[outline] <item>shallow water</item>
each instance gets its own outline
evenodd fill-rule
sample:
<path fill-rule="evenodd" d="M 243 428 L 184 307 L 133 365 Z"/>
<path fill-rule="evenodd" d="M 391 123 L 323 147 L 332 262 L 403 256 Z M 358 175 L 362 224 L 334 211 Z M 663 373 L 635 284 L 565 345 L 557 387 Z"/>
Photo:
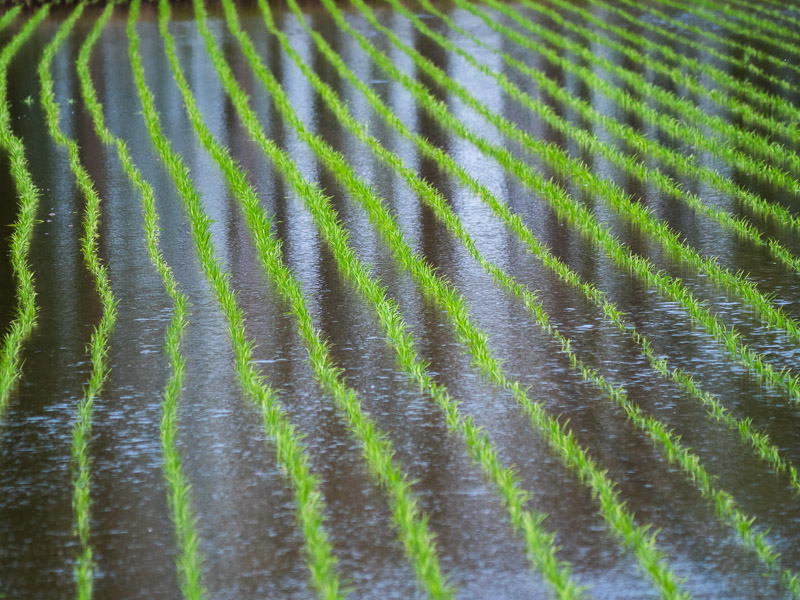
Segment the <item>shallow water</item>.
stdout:
<path fill-rule="evenodd" d="M 613 482 L 639 524 L 650 524 L 684 588 L 698 598 L 775 598 L 787 596 L 776 572 L 763 577 L 764 567 L 684 475 L 599 389 L 587 383 L 518 299 L 502 291 L 396 172 L 342 126 L 262 21 L 255 2 L 239 6 L 243 26 L 307 127 L 348 159 L 357 174 L 384 200 L 410 246 L 462 294 L 471 316 L 512 381 L 519 381 L 551 415 L 558 415 Z M 209 59 L 189 3 L 178 3 L 170 26 L 180 62 L 210 130 L 246 170 L 282 246 L 283 259 L 301 285 L 313 317 L 347 383 L 389 440 L 436 538 L 440 566 L 462 598 L 541 598 L 550 594 L 541 574 L 532 567 L 500 497 L 432 401 L 403 373 L 371 307 L 344 275 L 299 195 L 248 136 Z M 312 597 L 293 492 L 258 410 L 240 388 L 224 315 L 200 268 L 181 199 L 146 133 L 127 54 L 125 7 L 119 7 L 104 31 L 92 58 L 92 75 L 111 132 L 123 138 L 156 194 L 163 254 L 191 305 L 183 347 L 187 368 L 180 402 L 179 443 L 184 473 L 191 484 L 205 585 L 212 598 Z M 25 345 L 22 374 L 0 423 L 0 598 L 63 597 L 74 593 L 72 567 L 80 545 L 73 534 L 70 446 L 76 406 L 92 367 L 85 348 L 101 310 L 80 252 L 84 200 L 76 188 L 64 151 L 48 136 L 32 67 L 68 12 L 56 8 L 14 58 L 8 74 L 12 128 L 23 140 L 33 178 L 42 193 L 29 263 L 36 276 L 38 326 Z M 103 147 L 83 106 L 73 60 L 100 10 L 90 6 L 51 66 L 65 133 L 78 139 L 83 160 L 104 202 L 99 246 L 119 306 L 108 354 L 109 376 L 95 405 L 92 444 L 92 544 L 97 598 L 171 598 L 180 597 L 159 430 L 163 389 L 171 371 L 161 346 L 173 309 L 146 251 L 141 202 L 112 149 Z M 298 326 L 259 261 L 251 235 L 219 168 L 193 133 L 158 34 L 156 6 L 145 4 L 138 27 L 144 67 L 168 138 L 183 156 L 211 219 L 215 251 L 237 294 L 258 367 L 304 440 L 313 472 L 320 478 L 326 521 L 340 576 L 354 598 L 425 598 L 399 539 L 386 494 L 370 472 L 344 417 L 315 379 Z M 480 374 L 447 315 L 397 261 L 359 203 L 280 114 L 227 28 L 218 3 L 211 3 L 209 25 L 270 138 L 287 151 L 305 177 L 325 191 L 345 228 L 352 248 L 400 308 L 418 353 L 433 376 L 490 437 L 503 465 L 514 465 L 531 511 L 542 514 L 575 578 L 594 598 L 645 598 L 659 595 L 606 525 L 589 490 L 561 461 L 508 393 Z M 274 16 L 295 49 L 381 143 L 443 195 L 485 257 L 535 293 L 552 326 L 569 339 L 579 356 L 692 447 L 719 488 L 729 491 L 781 555 L 780 567 L 800 571 L 800 507 L 785 475 L 774 475 L 732 431 L 711 421 L 697 401 L 655 374 L 628 336 L 618 331 L 581 293 L 558 280 L 479 200 L 383 121 L 354 86 L 338 75 L 293 14 L 280 5 Z M 787 460 L 800 464 L 800 416 L 789 396 L 756 380 L 676 304 L 649 288 L 555 215 L 547 203 L 473 145 L 449 132 L 379 67 L 319 4 L 306 3 L 307 20 L 410 128 L 443 149 L 509 207 L 555 255 L 606 294 L 661 355 L 734 413 L 770 435 Z M 800 319 L 800 280 L 765 253 L 559 135 L 459 56 L 449 54 L 382 2 L 371 2 L 380 21 L 514 125 L 562 148 L 620 186 L 671 226 L 686 243 L 735 271 L 742 270 L 789 315 Z M 778 368 L 796 368 L 799 343 L 766 327 L 747 304 L 686 267 L 597 198 L 558 176 L 555 180 L 633 251 L 682 281 Z M 572 75 L 503 37 L 472 14 L 445 1 L 436 5 L 485 42 L 541 70 L 597 109 L 680 151 L 686 150 Z M 418 77 L 471 129 L 552 177 L 552 169 L 433 82 L 353 8 L 341 3 L 347 19 L 409 76 Z M 409 1 L 425 22 L 577 126 L 588 127 L 604 142 L 625 149 L 601 127 L 582 122 L 491 52 L 470 42 Z M 0 325 L 10 324 L 16 299 L 5 234 L 0 272 Z M 715 157 L 702 155 L 699 162 L 796 211 L 797 199 L 754 184 Z M 720 192 L 694 180 L 678 182 L 713 205 L 749 219 L 748 213 Z M 0 161 L 3 230 L 16 218 L 13 183 L 6 158 Z M 680 94 L 684 91 L 599 44 L 592 50 Z M 798 235 L 753 220 L 797 254 Z M 560 32 L 550 21 L 519 6 L 520 13 Z M 623 26 L 622 20 L 582 2 L 599 17 Z M 3 44 L 22 26 L 19 18 L 0 38 Z M 772 94 L 780 90 L 729 70 Z M 674 47 L 688 56 L 709 61 L 701 51 Z M 676 18 L 694 23 L 695 19 L 657 5 Z"/>

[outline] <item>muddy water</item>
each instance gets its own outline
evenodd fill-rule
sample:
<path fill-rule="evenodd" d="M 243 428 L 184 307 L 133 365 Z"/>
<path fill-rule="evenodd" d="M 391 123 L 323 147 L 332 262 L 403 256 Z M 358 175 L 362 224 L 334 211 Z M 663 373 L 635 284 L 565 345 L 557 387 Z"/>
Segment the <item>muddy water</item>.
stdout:
<path fill-rule="evenodd" d="M 182 66 L 210 129 L 247 171 L 283 247 L 284 259 L 302 285 L 315 322 L 364 407 L 391 441 L 436 536 L 441 565 L 463 598 L 539 598 L 547 595 L 545 582 L 530 566 L 502 503 L 433 404 L 400 372 L 375 315 L 343 276 L 302 200 L 248 137 L 217 77 L 187 3 L 176 5 L 171 29 Z M 504 294 L 400 178 L 340 124 L 264 24 L 254 3 L 240 6 L 243 25 L 308 127 L 339 151 L 386 202 L 411 245 L 464 295 L 473 317 L 511 378 L 530 388 L 531 397 L 567 420 L 577 438 L 615 482 L 638 521 L 660 529 L 659 542 L 688 590 L 699 598 L 775 598 L 784 595 L 777 576 L 762 577 L 763 568 L 694 488 L 600 391 L 585 382 L 517 300 Z M 110 129 L 127 142 L 137 164 L 156 191 L 164 255 L 192 306 L 183 346 L 187 372 L 181 397 L 179 442 L 186 476 L 191 483 L 206 584 L 211 598 L 311 597 L 293 496 L 258 412 L 238 386 L 225 319 L 198 263 L 180 197 L 146 135 L 128 60 L 124 8 L 118 8 L 94 51 L 92 74 Z M 24 142 L 33 177 L 43 193 L 30 261 L 36 276 L 39 325 L 26 345 L 24 370 L 0 429 L 0 595 L 18 598 L 61 597 L 73 594 L 72 566 L 77 550 L 71 511 L 70 446 L 74 411 L 91 367 L 85 348 L 101 310 L 80 254 L 82 198 L 75 188 L 65 153 L 48 136 L 31 67 L 67 13 L 57 9 L 21 49 L 8 72 L 12 127 Z M 92 449 L 92 542 L 98 598 L 179 598 L 174 562 L 177 554 L 161 468 L 160 405 L 169 367 L 161 346 L 172 308 L 145 250 L 141 204 L 112 149 L 103 148 L 81 103 L 73 59 L 99 10 L 90 8 L 52 64 L 64 130 L 80 142 L 82 158 L 104 200 L 100 247 L 120 308 L 109 350 L 110 375 L 95 409 Z M 354 598 L 422 598 L 392 522 L 386 496 L 371 476 L 344 418 L 317 384 L 294 320 L 260 265 L 252 239 L 222 175 L 193 133 L 158 36 L 155 6 L 144 5 L 139 29 L 145 71 L 167 134 L 186 161 L 213 224 L 216 253 L 237 292 L 258 366 L 305 440 L 313 471 L 321 477 L 328 528 L 342 577 Z M 655 598 L 649 582 L 607 529 L 587 488 L 565 468 L 507 394 L 479 375 L 447 316 L 398 264 L 358 203 L 280 115 L 212 3 L 210 27 L 270 137 L 287 150 L 306 178 L 325 189 L 349 234 L 352 247 L 399 305 L 432 374 L 491 437 L 504 464 L 515 465 L 533 511 L 542 512 L 576 578 L 596 598 Z M 781 566 L 800 570 L 800 508 L 784 477 L 772 475 L 729 430 L 712 423 L 695 401 L 655 375 L 630 340 L 605 321 L 601 311 L 556 278 L 473 196 L 389 127 L 351 84 L 339 77 L 292 13 L 277 7 L 275 18 L 299 54 L 344 100 L 375 137 L 444 194 L 485 256 L 536 293 L 551 321 L 584 359 L 683 437 L 723 489 L 730 491 L 783 557 Z M 410 128 L 444 149 L 515 211 L 552 252 L 609 296 L 672 366 L 684 369 L 739 417 L 753 419 L 795 464 L 800 463 L 800 416 L 784 394 L 759 384 L 676 305 L 648 288 L 555 216 L 547 204 L 471 145 L 452 135 L 418 106 L 406 89 L 383 72 L 319 5 L 307 5 L 307 20 Z M 578 147 L 503 93 L 494 82 L 417 31 L 411 22 L 379 3 L 371 3 L 382 23 L 516 125 L 563 148 L 621 186 L 672 226 L 689 244 L 734 270 L 744 270 L 790 314 L 800 319 L 800 282 L 770 257 Z M 557 179 L 624 242 L 665 271 L 679 276 L 752 346 L 782 368 L 798 364 L 798 344 L 764 327 L 748 306 L 682 266 L 603 203 L 566 180 Z M 442 2 L 439 7 L 480 38 L 546 73 L 600 110 L 669 145 L 670 141 L 568 72 L 499 35 L 469 13 Z M 548 165 L 514 144 L 457 99 L 422 76 L 432 92 L 475 131 L 554 177 Z M 421 76 L 411 60 L 354 10 L 342 5 L 347 19 L 410 76 Z M 496 70 L 502 60 L 426 15 L 426 23 Z M 0 324 L 10 323 L 15 302 L 9 259 L 0 266 Z M 796 199 L 761 188 L 709 155 L 700 161 L 795 210 Z M 13 184 L 3 157 L 0 219 L 5 227 L 16 218 Z M 722 209 L 747 214 L 719 192 L 690 180 L 680 183 Z M 543 94 L 541 98 L 574 125 L 590 128 L 604 142 L 618 144 L 602 127 L 587 124 Z M 798 237 L 758 223 L 797 253 Z M 508 69 L 512 81 L 537 98 L 536 83 Z M 617 53 L 597 45 L 596 54 L 637 70 Z M 725 68 L 697 50 L 674 49 Z M 552 22 L 520 8 L 520 12 L 560 32 Z M 19 21 L 0 35 L 3 44 L 21 26 Z M 594 14 L 617 25 L 618 19 L 594 7 Z"/>

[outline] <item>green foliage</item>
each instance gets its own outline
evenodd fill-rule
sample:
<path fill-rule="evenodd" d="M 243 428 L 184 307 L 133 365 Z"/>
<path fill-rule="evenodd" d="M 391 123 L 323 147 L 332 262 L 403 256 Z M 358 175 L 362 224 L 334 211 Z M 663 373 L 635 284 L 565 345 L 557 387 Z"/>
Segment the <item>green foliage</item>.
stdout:
<path fill-rule="evenodd" d="M 226 148 L 217 143 L 205 125 L 175 56 L 173 43 L 167 29 L 168 3 L 162 0 L 160 15 L 161 30 L 175 79 L 182 93 L 188 114 L 201 141 L 218 163 L 240 204 L 244 216 L 255 242 L 262 265 L 297 321 L 299 332 L 306 345 L 312 367 L 319 382 L 333 397 L 335 405 L 347 421 L 352 434 L 360 443 L 371 472 L 387 493 L 394 521 L 420 582 L 432 598 L 451 598 L 454 592 L 441 573 L 433 535 L 429 531 L 426 517 L 419 508 L 410 482 L 395 459 L 391 441 L 362 409 L 356 392 L 345 384 L 340 368 L 333 363 L 328 344 L 315 326 L 299 283 L 281 259 L 280 244 L 271 232 L 270 222 L 262 208 L 254 191 Z M 201 0 L 194 3 L 199 31 L 205 40 L 208 53 L 249 134 L 298 192 L 314 216 L 329 214 L 324 235 L 333 236 L 331 245 L 346 253 L 346 239 L 335 229 L 336 217 L 331 215 L 328 200 L 320 191 L 304 179 L 290 157 L 266 137 L 245 93 L 236 81 L 230 68 L 207 27 L 205 9 Z M 323 594 L 325 581 L 321 580 L 317 589 Z M 280 106 L 288 102 L 284 96 L 278 100 Z M 226 9 L 230 12 L 234 8 L 227 4 Z M 311 568 L 315 574 L 320 570 Z"/>
<path fill-rule="evenodd" d="M 679 32 L 686 24 L 650 7 L 646 7 L 631 0 L 620 0 L 621 3 L 638 12 L 644 8 L 675 29 L 663 27 L 644 18 L 639 18 L 624 9 L 601 0 L 591 0 L 591 4 L 613 13 L 639 29 L 649 31 L 673 42 L 679 46 L 688 46 L 694 48 L 736 68 L 768 81 L 773 85 L 786 91 L 795 93 L 800 91 L 800 86 L 784 78 L 764 70 L 746 56 L 742 57 L 717 50 L 714 46 L 704 43 L 697 38 L 708 37 L 700 27 L 693 38 Z M 724 71 L 716 68 L 704 61 L 700 61 L 675 52 L 670 46 L 656 43 L 642 36 L 632 36 L 628 38 L 644 46 L 655 49 L 666 58 L 679 63 L 694 72 L 703 72 L 727 87 L 734 93 L 750 98 L 766 107 L 769 106 L 787 116 L 792 105 L 783 98 L 766 93 L 747 85 L 742 85 Z M 729 41 L 727 37 L 720 40 Z"/>
<path fill-rule="evenodd" d="M 80 542 L 80 551 L 74 570 L 77 583 L 77 597 L 82 600 L 92 598 L 94 564 L 90 539 L 91 501 L 90 497 L 91 477 L 91 461 L 89 447 L 91 440 L 94 401 L 101 391 L 109 370 L 107 362 L 108 341 L 116 320 L 116 301 L 109 280 L 107 268 L 100 259 L 98 246 L 101 200 L 88 173 L 80 161 L 77 142 L 63 133 L 60 127 L 60 108 L 54 97 L 50 65 L 60 46 L 70 33 L 74 25 L 82 14 L 85 4 L 81 2 L 59 28 L 56 34 L 44 51 L 38 67 L 38 72 L 41 83 L 41 99 L 50 133 L 54 140 L 68 151 L 70 169 L 75 177 L 77 185 L 86 200 L 83 219 L 84 231 L 81 241 L 81 250 L 86 267 L 93 277 L 96 290 L 102 304 L 102 317 L 93 329 L 88 348 L 92 366 L 90 380 L 84 387 L 83 396 L 77 407 L 77 422 L 73 428 L 72 458 L 73 464 L 73 507 L 76 533 Z"/>
<path fill-rule="evenodd" d="M 227 320 L 239 378 L 244 389 L 262 411 L 265 428 L 270 438 L 275 440 L 279 462 L 286 472 L 294 489 L 297 506 L 297 517 L 305 538 L 313 584 L 321 597 L 332 599 L 341 597 L 340 586 L 335 570 L 336 561 L 323 522 L 324 505 L 318 477 L 311 473 L 307 453 L 298 434 L 280 405 L 273 390 L 268 386 L 256 368 L 252 354 L 253 342 L 248 339 L 244 326 L 244 317 L 229 280 L 217 256 L 210 228 L 210 220 L 203 207 L 199 192 L 192 182 L 184 162 L 161 130 L 160 117 L 155 108 L 153 95 L 146 83 L 139 48 L 140 43 L 135 27 L 141 1 L 135 0 L 131 5 L 128 23 L 131 62 L 146 125 L 152 141 L 176 184 L 190 220 L 192 234 L 201 265 Z M 166 26 L 166 13 L 162 12 L 162 32 Z"/>
<path fill-rule="evenodd" d="M 14 386 L 19 378 L 22 365 L 21 352 L 24 344 L 36 325 L 37 315 L 35 300 L 36 296 L 33 273 L 28 262 L 28 257 L 38 208 L 39 190 L 34 184 L 28 168 L 22 140 L 13 133 L 8 102 L 8 67 L 16 52 L 48 14 L 49 8 L 43 7 L 34 14 L 0 52 L 0 145 L 9 157 L 12 178 L 18 195 L 18 216 L 12 227 L 10 242 L 10 259 L 16 286 L 17 303 L 13 319 L 3 337 L 0 352 L 0 420 L 2 420 Z M 0 18 L 0 30 L 4 29 L 20 12 L 20 7 L 13 7 Z"/>
<path fill-rule="evenodd" d="M 196 530 L 189 483 L 182 471 L 181 458 L 177 446 L 179 401 L 185 369 L 185 360 L 181 348 L 184 331 L 188 322 L 188 301 L 186 295 L 181 292 L 172 272 L 159 249 L 159 218 L 155 208 L 155 196 L 152 188 L 136 166 L 124 141 L 114 135 L 105 125 L 102 107 L 91 79 L 89 66 L 92 50 L 113 12 L 113 4 L 109 4 L 100 16 L 81 47 L 77 63 L 83 101 L 92 116 L 97 136 L 107 145 L 115 148 L 125 172 L 141 196 L 143 209 L 145 236 L 149 258 L 161 277 L 165 289 L 173 304 L 173 314 L 166 332 L 164 348 L 170 362 L 171 374 L 164 391 L 160 435 L 164 457 L 163 468 L 168 490 L 168 502 L 172 514 L 179 551 L 176 559 L 182 593 L 187 600 L 199 600 L 207 596 L 202 583 L 202 559 L 199 549 L 199 537 Z"/>
<path fill-rule="evenodd" d="M 505 148 L 481 138 L 449 113 L 446 106 L 433 98 L 421 84 L 401 74 L 384 56 L 382 61 L 372 46 L 362 36 L 358 42 L 385 70 L 400 81 L 415 95 L 422 107 L 449 129 L 471 142 L 482 152 L 492 158 L 550 204 L 560 218 L 576 227 L 585 237 L 602 248 L 623 270 L 637 274 L 644 282 L 657 288 L 666 296 L 684 306 L 691 318 L 715 337 L 735 358 L 768 383 L 787 391 L 795 402 L 800 401 L 800 381 L 797 375 L 787 370 L 778 371 L 762 356 L 741 343 L 736 332 L 726 326 L 719 317 L 713 314 L 677 279 L 656 270 L 649 260 L 632 253 L 601 225 L 587 209 L 572 201 L 562 189 L 551 181 L 546 181 L 527 164 L 513 155 Z M 403 49 L 425 73 L 482 115 L 504 133 L 539 155 L 552 167 L 584 184 L 588 191 L 606 199 L 648 233 L 656 234 L 670 253 L 726 282 L 726 287 L 732 286 L 748 299 L 758 303 L 759 309 L 765 304 L 775 323 L 797 332 L 797 324 L 774 307 L 740 273 L 734 276 L 711 260 L 702 258 L 690 247 L 669 239 L 675 236 L 665 225 L 652 218 L 646 209 L 634 203 L 612 182 L 598 179 L 582 164 L 569 158 L 560 148 L 543 142 L 522 131 L 478 101 L 462 86 L 451 79 L 413 49 L 407 47 L 390 31 L 380 25 L 372 16 L 371 24 L 382 31 L 399 47 Z M 346 29 L 347 25 L 343 20 L 340 26 Z"/>
<path fill-rule="evenodd" d="M 657 49 L 679 63 L 680 67 L 672 67 L 632 47 L 600 35 L 593 29 L 577 25 L 564 18 L 558 13 L 537 3 L 537 9 L 569 30 L 578 33 L 588 41 L 606 46 L 652 71 L 664 75 L 677 85 L 700 98 L 707 97 L 727 111 L 731 118 L 741 119 L 748 127 L 760 128 L 772 135 L 793 142 L 800 140 L 800 127 L 795 123 L 786 124 L 773 117 L 771 113 L 794 120 L 797 109 L 792 103 L 779 97 L 758 91 L 751 86 L 742 86 L 736 78 L 712 66 L 678 54 L 666 46 L 654 43 L 621 27 L 614 26 L 584 10 L 562 0 L 549 0 L 555 5 L 578 14 L 587 22 L 599 29 L 605 29 L 638 46 Z M 760 156 L 766 161 L 784 164 L 796 175 L 800 170 L 800 157 L 791 150 L 776 143 L 771 144 L 763 137 L 737 127 L 728 121 L 705 112 L 695 104 L 689 102 L 679 105 L 671 98 L 664 96 L 663 103 L 679 110 L 681 115 L 690 118 L 699 126 L 705 126 L 730 140 L 739 142 L 742 147 Z M 733 96 L 722 90 L 709 87 L 687 73 L 688 68 L 697 70 L 734 92 Z M 745 103 L 735 97 L 740 94 L 746 96 L 751 103 Z M 751 104 L 764 105 L 763 109 L 754 108 Z"/>
<path fill-rule="evenodd" d="M 796 468 L 785 460 L 766 435 L 753 429 L 749 422 L 737 419 L 712 396 L 698 389 L 690 377 L 678 369 L 669 371 L 665 360 L 656 356 L 649 341 L 631 325 L 626 323 L 620 311 L 606 300 L 594 287 L 580 280 L 579 276 L 551 256 L 519 218 L 468 175 L 440 150 L 425 148 L 431 145 L 418 135 L 413 139 L 426 154 L 455 176 L 492 208 L 493 212 L 525 243 L 533 254 L 542 258 L 544 264 L 555 271 L 562 280 L 581 289 L 588 299 L 603 310 L 604 315 L 616 325 L 619 330 L 628 333 L 655 371 L 672 380 L 706 407 L 710 417 L 741 433 L 742 439 L 752 447 L 756 454 L 778 472 L 788 472 L 792 486 L 800 492 L 800 480 Z M 570 125 L 552 112 L 549 108 L 523 93 L 503 76 L 479 64 L 473 58 L 443 36 L 432 32 L 416 16 L 405 13 L 419 29 L 450 51 L 461 55 L 469 62 L 496 79 L 525 105 L 534 110 L 556 129 L 572 136 L 584 147 L 600 152 L 624 168 L 635 164 L 611 147 L 601 143 L 594 137 Z M 630 128 L 600 115 L 587 103 L 577 100 L 542 74 L 502 52 L 497 51 L 510 64 L 534 78 L 541 85 L 552 91 L 553 96 L 579 111 L 582 117 L 602 122 L 610 131 L 624 127 L 636 135 Z M 683 192 L 675 183 L 667 184 L 668 179 L 658 172 L 649 172 L 642 164 L 625 170 L 632 175 L 640 174 L 643 182 L 664 182 L 662 189 L 673 191 L 678 198 L 682 197 L 694 208 L 700 203 L 700 199 Z M 438 10 L 427 0 L 419 0 L 424 8 L 441 19 L 448 25 L 480 46 L 490 48 Z M 373 92 L 361 88 L 362 92 L 372 96 L 369 101 L 395 127 L 402 130 L 403 126 Z M 404 137 L 412 137 L 407 128 Z M 352 82 L 354 77 L 346 75 Z"/>
<path fill-rule="evenodd" d="M 376 154 L 406 177 L 409 184 L 446 224 L 481 264 L 505 290 L 521 299 L 540 326 L 558 342 L 574 367 L 586 380 L 595 384 L 626 412 L 631 422 L 660 446 L 669 461 L 678 464 L 697 486 L 702 495 L 717 506 L 720 519 L 733 527 L 744 541 L 751 545 L 768 567 L 774 566 L 777 555 L 772 547 L 765 543 L 763 534 L 756 533 L 752 527 L 753 520 L 744 515 L 726 491 L 716 489 L 696 455 L 681 445 L 677 436 L 670 432 L 658 421 L 642 413 L 638 406 L 628 400 L 624 389 L 607 382 L 603 376 L 586 366 L 571 349 L 570 341 L 562 335 L 550 323 L 540 304 L 530 292 L 480 255 L 473 241 L 464 230 L 457 218 L 449 209 L 446 202 L 407 169 L 398 164 L 399 159 L 393 158 L 375 141 L 370 144 Z M 427 284 L 429 292 L 450 315 L 462 340 L 468 345 L 476 362 L 487 375 L 497 383 L 508 381 L 486 345 L 484 334 L 471 325 L 463 300 L 458 304 L 448 303 L 457 293 L 434 276 L 428 279 L 416 278 Z M 331 106 L 334 111 L 360 139 L 368 141 L 366 130 Z M 390 0 L 395 8 L 406 15 L 419 27 L 421 23 L 417 17 L 407 11 L 397 2 Z M 375 27 L 379 26 L 366 7 L 358 0 L 353 1 Z M 388 35 L 394 44 L 405 51 L 406 47 L 387 29 L 379 28 Z M 387 214 L 371 219 L 378 224 L 388 222 L 391 217 Z M 386 232 L 385 236 L 391 241 L 400 237 L 399 233 Z M 401 262 L 405 265 L 413 264 L 412 258 L 402 255 Z M 320 93 L 331 105 L 332 92 Z M 416 98 L 425 102 L 433 100 L 419 93 Z M 327 4 L 332 13 L 337 9 L 331 4 Z M 443 288 L 436 294 L 437 286 Z"/>
<path fill-rule="evenodd" d="M 686 3 L 673 0 L 657 0 L 663 4 L 682 10 L 706 20 L 737 35 L 771 45 L 781 50 L 784 55 L 791 55 L 800 56 L 800 34 L 796 29 L 783 26 L 773 20 L 751 15 L 747 12 L 726 4 L 721 5 L 705 0 L 697 0 L 691 3 Z M 724 16 L 719 16 L 711 10 L 721 11 Z M 789 38 L 796 41 L 789 41 L 784 38 Z"/>
<path fill-rule="evenodd" d="M 794 194 L 800 194 L 800 180 L 777 167 L 788 160 L 797 176 L 800 171 L 800 159 L 794 153 L 754 132 L 741 129 L 717 116 L 708 114 L 689 100 L 661 87 L 646 81 L 641 74 L 628 70 L 597 54 L 588 48 L 586 44 L 573 41 L 542 26 L 497 0 L 486 0 L 487 5 L 508 16 L 524 28 L 559 48 L 573 53 L 590 64 L 596 65 L 618 77 L 641 97 L 650 98 L 660 106 L 662 110 L 671 111 L 680 117 L 671 117 L 626 93 L 621 95 L 627 102 L 621 105 L 625 110 L 634 112 L 649 121 L 659 115 L 666 116 L 670 124 L 661 126 L 662 132 L 678 142 L 718 155 L 732 165 L 770 185 L 783 188 Z M 560 26 L 583 33 L 593 42 L 602 43 L 603 38 L 590 30 L 576 26 L 556 13 L 531 0 L 520 0 L 523 6 L 549 17 Z M 467 0 L 458 0 L 457 5 L 475 7 Z M 710 136 L 703 128 L 715 132 L 716 136 Z M 746 153 L 737 149 L 737 144 L 745 148 Z M 759 156 L 760 160 L 751 157 L 749 153 Z M 636 52 L 627 48 L 626 53 Z M 678 77 L 682 75 L 677 69 Z"/>

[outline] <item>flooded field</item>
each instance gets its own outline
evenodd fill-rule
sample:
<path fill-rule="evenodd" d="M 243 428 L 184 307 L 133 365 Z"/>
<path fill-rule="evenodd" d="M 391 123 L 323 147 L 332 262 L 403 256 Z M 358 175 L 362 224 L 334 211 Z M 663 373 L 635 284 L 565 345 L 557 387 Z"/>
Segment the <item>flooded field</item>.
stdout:
<path fill-rule="evenodd" d="M 800 581 L 800 3 L 746 0 L 540 0 L 162 1 L 0 8 L 0 250 L 0 598 L 194 599 L 415 598 L 799 598 Z"/>

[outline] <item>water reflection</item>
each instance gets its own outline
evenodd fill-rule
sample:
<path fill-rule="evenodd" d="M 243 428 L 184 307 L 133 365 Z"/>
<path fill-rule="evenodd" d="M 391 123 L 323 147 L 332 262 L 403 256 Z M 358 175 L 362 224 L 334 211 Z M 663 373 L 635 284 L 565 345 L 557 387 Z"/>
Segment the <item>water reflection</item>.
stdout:
<path fill-rule="evenodd" d="M 437 536 L 442 564 L 465 598 L 537 597 L 546 593 L 540 576 L 531 570 L 501 504 L 430 401 L 399 372 L 370 308 L 343 278 L 304 205 L 246 134 L 216 75 L 187 3 L 178 3 L 171 26 L 182 66 L 210 128 L 247 171 L 332 352 L 373 417 L 390 435 Z M 185 344 L 187 371 L 181 411 L 181 453 L 193 489 L 209 594 L 218 598 L 309 597 L 302 536 L 295 525 L 295 501 L 258 414 L 239 391 L 224 320 L 197 264 L 183 206 L 143 127 L 124 42 L 125 8 L 117 9 L 93 57 L 92 72 L 111 130 L 123 137 L 157 194 L 165 256 L 192 305 Z M 586 384 L 515 299 L 505 296 L 402 181 L 341 126 L 262 21 L 254 2 L 240 7 L 244 27 L 307 125 L 346 157 L 385 201 L 415 249 L 461 291 L 506 369 L 554 414 L 568 418 L 577 437 L 615 481 L 639 521 L 653 523 L 675 569 L 697 597 L 781 597 L 780 587 L 717 519 L 692 485 L 628 424 L 601 392 Z M 0 592 L 22 597 L 70 594 L 73 555 L 69 448 L 74 410 L 89 368 L 84 348 L 100 310 L 77 245 L 83 201 L 74 189 L 64 153 L 50 142 L 38 102 L 38 81 L 28 73 L 67 12 L 56 8 L 11 64 L 9 89 L 14 129 L 23 138 L 34 179 L 43 192 L 31 259 L 37 282 L 40 322 L 25 352 L 25 370 L 0 433 Z M 102 148 L 78 99 L 74 57 L 98 10 L 90 9 L 52 65 L 64 130 L 78 139 L 83 159 L 104 201 L 100 248 L 121 306 L 110 352 L 111 375 L 97 408 L 93 442 L 93 530 L 98 596 L 172 598 L 179 594 L 174 565 L 175 548 L 162 477 L 159 432 L 161 390 L 169 373 L 161 346 L 171 308 L 145 252 L 140 203 L 113 154 Z M 296 325 L 263 272 L 235 200 L 191 129 L 157 32 L 154 6 L 146 4 L 139 24 L 145 68 L 169 137 L 186 159 L 212 219 L 216 248 L 238 294 L 259 365 L 305 439 L 325 497 L 327 522 L 344 578 L 354 585 L 353 597 L 420 597 L 389 517 L 389 511 L 345 425 L 314 380 Z M 492 437 L 505 464 L 515 464 L 534 509 L 550 514 L 546 522 L 578 578 L 597 597 L 647 597 L 653 593 L 630 555 L 613 543 L 589 493 L 554 457 L 508 396 L 480 378 L 449 322 L 391 255 L 359 205 L 281 118 L 212 4 L 210 27 L 269 135 L 330 196 L 355 250 L 398 303 L 433 374 Z M 553 325 L 572 338 L 580 355 L 676 432 L 769 535 L 787 567 L 800 566 L 800 513 L 784 477 L 774 477 L 741 443 L 737 434 L 711 423 L 697 405 L 654 375 L 628 338 L 613 328 L 578 292 L 559 281 L 477 200 L 384 123 L 355 88 L 338 75 L 293 14 L 276 5 L 276 20 L 304 60 L 347 101 L 354 116 L 447 199 L 486 256 L 537 293 Z M 447 151 L 512 208 L 554 253 L 609 296 L 673 366 L 684 368 L 741 418 L 752 418 L 796 464 L 800 461 L 796 407 L 749 376 L 675 305 L 624 272 L 498 165 L 443 129 L 316 4 L 307 5 L 308 20 L 411 129 Z M 792 314 L 800 314 L 797 278 L 756 250 L 557 134 L 464 61 L 448 53 L 383 4 L 374 4 L 379 18 L 407 42 L 516 125 L 582 159 L 599 175 L 613 179 L 702 253 L 717 255 L 721 264 L 744 270 Z M 558 181 L 630 247 L 685 283 L 779 366 L 795 366 L 799 352 L 785 336 L 766 330 L 748 308 L 677 264 L 655 244 L 567 179 Z M 568 72 L 507 40 L 467 12 L 442 2 L 441 8 L 479 38 L 536 67 L 605 114 L 673 147 L 675 143 Z M 466 124 L 537 167 L 543 166 L 425 76 L 359 13 L 343 5 L 349 23 L 368 36 L 404 72 L 419 78 Z M 706 154 L 697 159 L 745 187 L 790 207 L 793 202 Z M 427 22 L 494 69 L 505 69 L 502 60 L 427 17 Z M 592 42 L 592 52 L 638 71 L 661 87 L 684 91 L 613 50 Z M 0 269 L 0 322 L 6 327 L 14 302 L 9 262 L 5 258 Z M 703 184 L 678 178 L 680 184 L 723 209 L 746 215 L 732 200 Z M 0 221 L 5 226 L 16 218 L 13 193 L 6 191 Z M 535 98 L 540 94 L 534 81 L 511 71 L 509 76 Z M 594 130 L 542 93 L 542 97 L 571 123 Z M 573 40 L 583 39 L 543 17 L 524 13 Z M 797 236 L 762 227 L 797 252 Z M 674 47 L 686 56 L 709 60 L 699 49 Z M 625 26 L 607 11 L 592 9 L 599 18 Z M 751 75 L 729 68 L 730 75 L 752 82 Z M 2 184 L 12 190 L 5 161 Z M 594 134 L 618 144 L 599 126 Z M 703 110 L 719 110 L 699 97 Z"/>

